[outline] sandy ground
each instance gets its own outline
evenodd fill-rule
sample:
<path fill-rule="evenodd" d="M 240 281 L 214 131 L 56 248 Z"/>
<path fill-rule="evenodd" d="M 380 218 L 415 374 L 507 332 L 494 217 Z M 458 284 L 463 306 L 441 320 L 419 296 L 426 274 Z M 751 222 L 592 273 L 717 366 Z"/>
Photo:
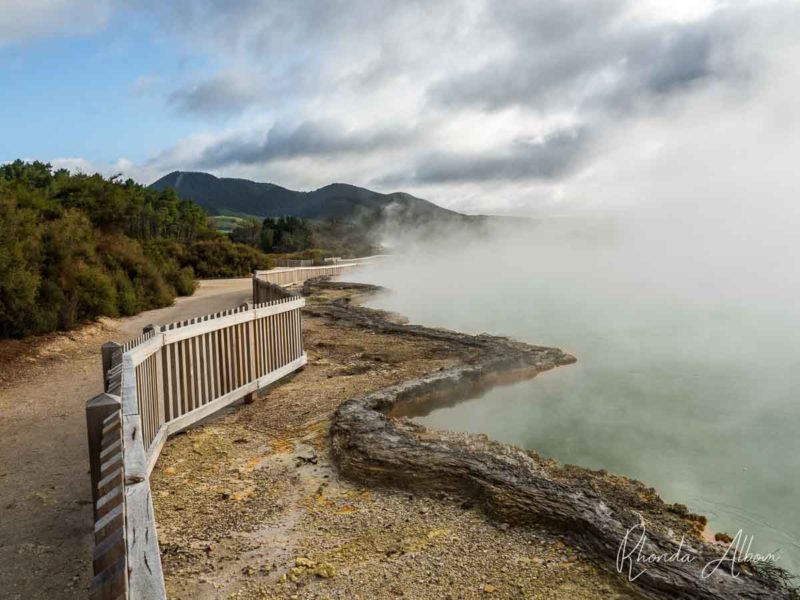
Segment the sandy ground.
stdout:
<path fill-rule="evenodd" d="M 309 362 L 305 369 L 280 382 L 252 404 L 237 407 L 167 442 L 151 481 L 168 596 L 175 599 L 338 598 L 354 599 L 581 598 L 630 598 L 639 596 L 616 577 L 601 571 L 556 535 L 532 528 L 518 528 L 490 521 L 468 504 L 450 497 L 420 498 L 398 491 L 364 488 L 340 479 L 330 462 L 328 447 L 329 420 L 335 408 L 347 398 L 475 358 L 475 349 L 403 334 L 383 334 L 305 313 L 303 323 Z M 347 293 L 329 291 L 309 299 L 309 304 Z"/>
<path fill-rule="evenodd" d="M 172 307 L 146 312 L 131 318 L 116 320 L 107 319 L 67 334 L 56 334 L 19 341 L 9 340 L 0 342 L 0 599 L 35 599 L 86 598 L 91 575 L 92 519 L 84 407 L 87 400 L 102 392 L 100 345 L 109 340 L 124 341 L 141 333 L 142 327 L 151 323 L 166 323 L 202 315 L 236 306 L 251 297 L 251 279 L 204 281 L 193 297 L 179 299 Z"/>

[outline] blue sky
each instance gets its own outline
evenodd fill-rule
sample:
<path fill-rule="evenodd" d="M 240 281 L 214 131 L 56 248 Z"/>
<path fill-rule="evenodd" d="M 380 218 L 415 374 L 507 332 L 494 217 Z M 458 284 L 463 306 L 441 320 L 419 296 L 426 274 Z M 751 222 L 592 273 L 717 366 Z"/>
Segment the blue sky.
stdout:
<path fill-rule="evenodd" d="M 643 194 L 636 176 L 704 144 L 713 133 L 714 148 L 776 146 L 770 121 L 776 110 L 786 110 L 781 129 L 792 132 L 794 110 L 773 105 L 795 96 L 800 38 L 800 7 L 792 1 L 608 0 L 586 3 L 569 0 L 453 0 L 392 2 L 388 0 L 241 0 L 223 3 L 213 0 L 28 0 L 24 2 L 0 3 L 0 160 L 38 159 L 69 168 L 130 176 L 146 184 L 173 170 L 196 170 L 273 182 L 298 189 L 313 189 L 337 180 L 385 191 L 404 190 L 463 211 L 522 214 L 569 212 L 638 201 Z M 736 129 L 744 115 L 765 127 L 753 129 L 748 140 L 724 131 Z M 720 167 L 722 152 L 710 152 L 699 160 Z"/>
<path fill-rule="evenodd" d="M 153 19 L 143 15 L 124 14 L 117 17 L 93 35 L 63 36 L 32 40 L 0 48 L 0 86 L 2 97 L 0 156 L 4 159 L 23 157 L 50 159 L 58 157 L 82 157 L 94 163 L 112 163 L 122 156 L 142 162 L 179 138 L 189 135 L 197 125 L 195 120 L 170 111 L 158 94 L 158 87 L 167 81 L 179 82 L 190 67 L 202 68 L 209 63 L 204 57 L 187 55 L 167 36 L 161 35 Z"/>

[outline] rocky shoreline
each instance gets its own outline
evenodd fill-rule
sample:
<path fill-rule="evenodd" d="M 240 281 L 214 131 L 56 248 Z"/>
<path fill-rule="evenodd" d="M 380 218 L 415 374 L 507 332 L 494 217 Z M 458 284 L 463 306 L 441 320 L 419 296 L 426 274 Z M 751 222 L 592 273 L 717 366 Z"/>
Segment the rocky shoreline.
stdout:
<path fill-rule="evenodd" d="M 538 347 L 488 335 L 477 336 L 407 324 L 402 317 L 359 306 L 359 298 L 378 291 L 372 286 L 311 280 L 305 284 L 304 335 L 309 358 L 307 367 L 251 404 L 245 405 L 169 441 L 153 475 L 152 486 L 168 592 L 172 598 L 487 598 L 773 598 L 792 597 L 779 578 L 744 569 L 740 578 L 713 577 L 702 581 L 695 569 L 658 565 L 631 585 L 615 568 L 614 557 L 626 528 L 643 518 L 654 548 L 668 548 L 683 535 L 699 558 L 719 554 L 719 548 L 700 540 L 705 520 L 680 505 L 666 505 L 651 488 L 626 478 L 554 462 L 529 451 L 489 441 L 485 436 L 426 430 L 402 416 L 422 403 L 453 403 L 496 385 L 525 378 L 576 359 L 556 349 Z"/>
<path fill-rule="evenodd" d="M 457 402 L 499 382 L 534 376 L 540 372 L 575 362 L 575 358 L 555 348 L 536 347 L 493 336 L 470 336 L 394 323 L 375 311 L 335 302 L 336 318 L 360 326 L 428 336 L 447 336 L 451 342 L 481 345 L 480 360 L 415 379 L 345 402 L 335 413 L 331 424 L 332 455 L 342 475 L 365 484 L 387 486 L 424 494 L 444 493 L 470 501 L 495 518 L 515 526 L 544 525 L 569 534 L 571 539 L 606 569 L 627 569 L 631 561 L 621 561 L 618 552 L 628 530 L 646 527 L 647 539 L 640 552 L 648 556 L 675 556 L 679 559 L 631 565 L 636 585 L 651 597 L 719 599 L 738 598 L 791 598 L 793 592 L 782 581 L 743 561 L 715 571 L 710 577 L 703 576 L 704 567 L 724 555 L 724 548 L 701 539 L 706 519 L 689 513 L 683 505 L 666 505 L 652 489 L 639 482 L 573 466 L 562 466 L 521 448 L 492 442 L 482 436 L 429 430 L 396 416 L 416 403 Z M 681 536 L 686 541 L 675 555 Z"/>

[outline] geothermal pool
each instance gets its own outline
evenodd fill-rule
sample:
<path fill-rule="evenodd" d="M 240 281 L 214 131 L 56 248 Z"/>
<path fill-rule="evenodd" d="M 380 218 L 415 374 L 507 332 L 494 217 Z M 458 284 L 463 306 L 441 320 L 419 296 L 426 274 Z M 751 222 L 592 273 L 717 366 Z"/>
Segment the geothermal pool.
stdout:
<path fill-rule="evenodd" d="M 800 320 L 772 293 L 763 297 L 729 279 L 716 280 L 685 262 L 681 277 L 665 281 L 673 259 L 632 251 L 626 234 L 606 225 L 596 228 L 551 232 L 535 243 L 515 234 L 453 250 L 445 247 L 395 258 L 347 275 L 346 279 L 378 284 L 390 289 L 369 302 L 371 306 L 405 314 L 412 322 L 470 332 L 505 335 L 536 344 L 559 347 L 577 356 L 578 363 L 546 372 L 529 381 L 493 389 L 481 397 L 417 417 L 429 427 L 484 433 L 496 440 L 517 444 L 564 462 L 624 474 L 654 486 L 666 501 L 686 504 L 690 510 L 708 516 L 710 529 L 754 536 L 753 551 L 779 553 L 778 566 L 800 573 L 800 379 Z"/>

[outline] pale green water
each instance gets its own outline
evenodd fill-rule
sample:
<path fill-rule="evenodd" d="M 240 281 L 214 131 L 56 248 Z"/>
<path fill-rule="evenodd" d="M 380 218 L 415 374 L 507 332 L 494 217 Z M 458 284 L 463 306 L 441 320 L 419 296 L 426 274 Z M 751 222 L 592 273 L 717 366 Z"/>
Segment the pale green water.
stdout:
<path fill-rule="evenodd" d="M 613 241 L 593 239 L 576 250 L 570 237 L 568 248 L 559 242 L 530 250 L 533 254 L 520 265 L 518 246 L 506 254 L 502 248 L 470 248 L 441 259 L 428 256 L 400 258 L 346 277 L 388 286 L 392 291 L 375 299 L 370 305 L 403 313 L 413 322 L 471 332 L 490 332 L 534 343 L 561 347 L 578 357 L 578 364 L 555 369 L 527 382 L 494 389 L 482 397 L 418 418 L 426 426 L 485 433 L 494 439 L 524 446 L 560 461 L 625 474 L 655 487 L 666 501 L 686 503 L 692 511 L 707 515 L 713 530 L 754 535 L 754 551 L 780 553 L 779 566 L 800 573 L 800 331 L 797 320 L 775 305 L 768 309 L 760 299 L 720 293 L 707 294 L 703 287 L 644 285 L 658 278 L 638 276 L 638 267 L 627 265 L 620 276 L 613 252 L 597 251 Z M 558 264 L 533 258 L 537 251 L 559 252 Z M 474 269 L 487 251 L 498 257 L 491 265 Z M 717 292 L 722 282 L 706 281 Z"/>

